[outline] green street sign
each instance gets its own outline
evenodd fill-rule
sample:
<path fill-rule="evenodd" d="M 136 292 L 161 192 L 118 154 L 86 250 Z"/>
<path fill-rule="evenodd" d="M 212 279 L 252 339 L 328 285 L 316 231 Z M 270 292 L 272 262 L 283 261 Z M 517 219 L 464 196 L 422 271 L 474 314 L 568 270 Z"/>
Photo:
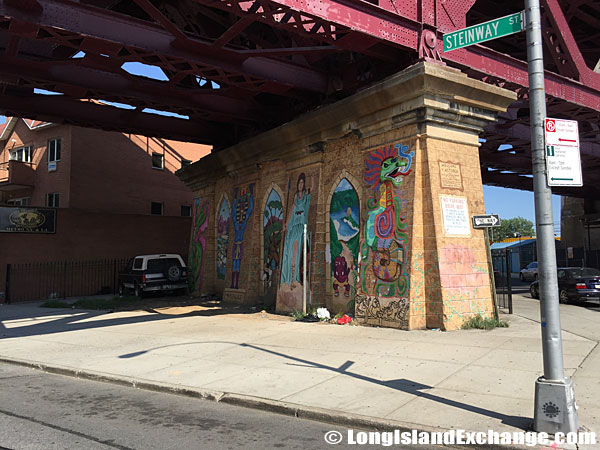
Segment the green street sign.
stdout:
<path fill-rule="evenodd" d="M 524 10 L 510 15 L 459 30 L 449 33 L 443 35 L 443 47 L 445 53 L 449 51 L 494 39 L 516 33 L 524 30 Z"/>

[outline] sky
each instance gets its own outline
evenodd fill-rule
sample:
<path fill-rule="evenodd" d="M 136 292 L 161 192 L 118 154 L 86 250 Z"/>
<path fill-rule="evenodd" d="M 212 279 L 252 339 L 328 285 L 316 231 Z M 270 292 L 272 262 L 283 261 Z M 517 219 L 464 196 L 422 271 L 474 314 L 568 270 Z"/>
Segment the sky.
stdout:
<path fill-rule="evenodd" d="M 498 214 L 501 220 L 517 217 L 522 217 L 531 221 L 535 224 L 535 218 L 534 199 L 533 192 L 489 186 L 483 186 L 486 214 Z M 553 195 L 552 198 L 554 229 L 555 235 L 560 236 L 560 196 Z"/>

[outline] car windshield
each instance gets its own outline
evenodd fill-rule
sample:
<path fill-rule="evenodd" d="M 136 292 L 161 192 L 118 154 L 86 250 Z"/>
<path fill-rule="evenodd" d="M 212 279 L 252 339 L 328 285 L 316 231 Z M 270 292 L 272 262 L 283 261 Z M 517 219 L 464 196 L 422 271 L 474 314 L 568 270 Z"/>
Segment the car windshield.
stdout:
<path fill-rule="evenodd" d="M 593 277 L 600 276 L 600 270 L 592 268 L 572 268 L 568 269 L 568 271 L 571 276 L 575 278 L 586 277 Z"/>

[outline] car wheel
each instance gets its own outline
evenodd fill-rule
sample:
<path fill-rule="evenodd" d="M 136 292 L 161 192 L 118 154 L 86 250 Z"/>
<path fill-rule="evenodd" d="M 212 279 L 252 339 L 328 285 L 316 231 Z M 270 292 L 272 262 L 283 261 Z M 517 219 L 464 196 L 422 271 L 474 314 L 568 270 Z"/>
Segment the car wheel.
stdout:
<path fill-rule="evenodd" d="M 559 293 L 559 301 L 560 303 L 565 304 L 569 303 L 569 298 L 568 294 L 566 290 L 562 289 Z"/>
<path fill-rule="evenodd" d="M 144 296 L 144 292 L 142 288 L 136 283 L 134 287 L 134 295 L 137 297 L 141 298 Z"/>
<path fill-rule="evenodd" d="M 181 276 L 181 272 L 180 268 L 176 265 L 173 265 L 168 268 L 167 273 L 168 279 L 171 281 L 177 281 L 179 280 Z"/>
<path fill-rule="evenodd" d="M 531 297 L 535 299 L 539 299 L 539 294 L 538 289 L 536 285 L 531 285 L 530 287 L 530 291 Z"/>

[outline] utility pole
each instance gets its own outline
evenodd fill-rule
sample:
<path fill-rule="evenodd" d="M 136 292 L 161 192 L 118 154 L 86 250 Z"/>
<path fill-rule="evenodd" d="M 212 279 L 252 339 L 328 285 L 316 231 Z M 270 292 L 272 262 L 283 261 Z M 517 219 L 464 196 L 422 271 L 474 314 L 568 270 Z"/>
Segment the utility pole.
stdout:
<path fill-rule="evenodd" d="M 540 5 L 538 0 L 525 0 L 525 6 L 530 109 L 532 166 L 534 191 L 540 296 L 541 325 L 544 375 L 535 381 L 534 431 L 553 434 L 559 432 L 575 432 L 579 428 L 572 380 L 564 376 L 564 369 L 558 292 L 558 288 L 551 194 L 546 175 L 544 125 L 546 114 Z"/>

